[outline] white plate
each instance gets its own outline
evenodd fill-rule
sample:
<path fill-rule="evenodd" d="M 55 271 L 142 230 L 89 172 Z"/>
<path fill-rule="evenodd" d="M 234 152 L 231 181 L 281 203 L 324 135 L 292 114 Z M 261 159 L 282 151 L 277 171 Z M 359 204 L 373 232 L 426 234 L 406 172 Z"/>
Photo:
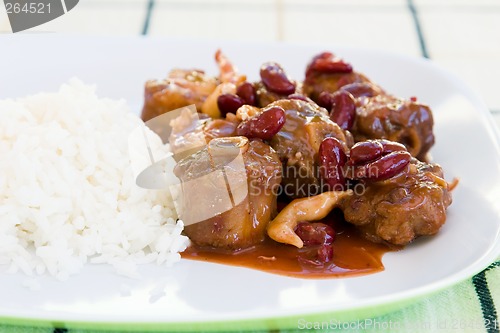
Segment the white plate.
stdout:
<path fill-rule="evenodd" d="M 95 83 L 101 96 L 126 99 L 135 110 L 139 112 L 142 102 L 143 84 L 146 79 L 163 77 L 172 67 L 190 67 L 203 68 L 215 74 L 213 54 L 217 47 L 222 47 L 244 73 L 255 79 L 261 62 L 272 60 L 280 62 L 292 77 L 301 78 L 307 61 L 318 51 L 329 49 L 346 59 L 389 91 L 403 97 L 418 96 L 419 100 L 431 105 L 434 112 L 437 143 L 432 150 L 433 160 L 443 165 L 448 180 L 459 176 L 460 184 L 454 192 L 447 223 L 436 237 L 418 241 L 401 252 L 385 254 L 383 261 L 386 268 L 382 273 L 353 278 L 322 280 L 304 280 L 273 275 L 249 269 L 184 260 L 171 269 L 152 266 L 140 267 L 145 279 L 132 280 L 114 275 L 108 266 L 87 266 L 81 274 L 64 283 L 48 278 L 41 278 L 42 291 L 33 292 L 20 285 L 24 276 L 0 274 L 0 317 L 5 321 L 21 323 L 28 319 L 38 323 L 100 328 L 159 328 L 176 330 L 201 328 L 208 329 L 297 327 L 300 318 L 310 320 L 349 319 L 377 314 L 399 307 L 415 298 L 451 285 L 476 273 L 500 255 L 500 162 L 499 137 L 484 104 L 467 86 L 429 61 L 373 50 L 329 46 L 241 43 L 130 38 L 90 38 L 50 35 L 9 35 L 0 37 L 0 98 L 21 96 L 41 91 L 51 91 L 75 75 L 87 83 Z M 151 291 L 165 286 L 165 297 L 151 299 Z M 120 287 L 124 284 L 131 286 L 131 296 L 121 297 Z"/>

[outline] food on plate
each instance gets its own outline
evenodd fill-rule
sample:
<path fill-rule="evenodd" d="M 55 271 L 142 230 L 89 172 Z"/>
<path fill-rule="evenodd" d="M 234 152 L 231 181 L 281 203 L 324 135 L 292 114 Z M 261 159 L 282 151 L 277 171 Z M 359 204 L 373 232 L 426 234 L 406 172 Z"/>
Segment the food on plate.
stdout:
<path fill-rule="evenodd" d="M 312 243 L 313 239 L 304 236 L 311 234 L 313 230 L 307 231 L 309 229 L 317 229 L 320 223 L 306 223 L 320 220 L 324 218 L 344 199 L 352 195 L 352 191 L 328 191 L 311 197 L 294 200 L 279 212 L 278 216 L 270 222 L 267 229 L 269 237 L 278 242 L 293 245 L 299 249 Z M 333 240 L 334 236 L 334 229 L 324 234 Z M 321 228 L 328 229 L 332 229 L 327 225 L 321 223 Z M 330 245 L 330 243 L 325 243 L 325 245 Z"/>
<path fill-rule="evenodd" d="M 346 90 L 357 97 L 365 96 L 372 97 L 384 93 L 381 87 L 380 87 L 370 80 L 364 75 L 354 70 L 352 65 L 328 52 L 323 52 L 313 57 L 309 64 L 306 66 L 305 77 L 303 84 L 303 93 L 321 104 L 321 100 L 325 99 L 327 95 L 342 90 Z M 350 90 L 354 88 L 356 91 Z M 346 88 L 353 87 L 350 89 Z"/>
<path fill-rule="evenodd" d="M 431 111 L 429 107 L 410 99 L 406 100 L 387 95 L 378 95 L 374 97 L 367 98 L 362 101 L 358 98 L 355 126 L 351 129 L 356 141 L 362 141 L 370 139 L 386 139 L 404 144 L 412 156 L 425 160 L 430 148 L 433 146 L 435 138 L 432 130 L 433 126 L 433 119 Z"/>
<path fill-rule="evenodd" d="M 386 139 L 404 144 L 413 156 L 423 160 L 434 142 L 432 113 L 428 106 L 418 103 L 415 98 L 405 99 L 398 98 L 387 93 L 380 87 L 362 74 L 353 70 L 352 66 L 341 59 L 328 52 L 324 52 L 313 58 L 307 67 L 303 88 L 304 94 L 311 98 L 326 109 L 339 108 L 341 104 L 355 104 L 355 113 L 352 118 L 356 118 L 347 129 L 351 131 L 357 141 L 372 139 Z M 339 98 L 339 94 L 350 98 Z"/>
<path fill-rule="evenodd" d="M 203 71 L 193 69 L 191 70 L 175 70 L 171 71 L 166 79 L 162 80 L 152 80 L 147 82 L 145 88 L 145 102 L 142 113 L 142 119 L 146 121 L 166 112 L 188 105 L 193 104 L 200 110 L 207 97 L 214 91 L 217 86 L 217 81 L 215 78 L 207 77 Z"/>
<path fill-rule="evenodd" d="M 21 99 L 0 101 L 0 214 L 0 264 L 10 272 L 22 272 L 28 275 L 50 274 L 61 280 L 80 271 L 85 263 L 104 263 L 112 265 L 118 273 L 135 277 L 138 273 L 135 264 L 150 263 L 170 265 L 181 259 L 179 254 L 189 243 L 188 237 L 182 235 L 182 221 L 178 221 L 172 199 L 168 191 L 149 191 L 136 186 L 129 156 L 129 133 L 143 123 L 138 117 L 129 111 L 124 101 L 97 98 L 93 87 L 74 80 L 63 85 L 57 93 L 43 93 Z M 166 147 L 159 142 L 151 142 L 153 149 L 166 153 Z"/>
<path fill-rule="evenodd" d="M 236 85 L 245 81 L 246 77 L 238 74 L 236 69 L 229 61 L 222 52 L 218 51 L 215 57 L 220 70 L 219 77 L 216 78 L 207 76 L 204 71 L 197 69 L 175 69 L 170 72 L 166 79 L 148 81 L 145 86 L 145 101 L 142 113 L 142 119 L 146 121 L 164 113 L 185 106 L 193 104 L 200 110 L 213 117 L 220 117 L 220 112 L 217 106 L 217 100 L 220 95 L 236 93 Z"/>
<path fill-rule="evenodd" d="M 369 239 L 376 242 L 386 241 L 398 245 L 404 245 L 409 243 L 419 236 L 436 234 L 445 222 L 446 218 L 446 210 L 452 201 L 448 183 L 443 178 L 443 171 L 439 165 L 423 163 L 413 158 L 403 172 L 399 172 L 392 177 L 383 180 L 367 182 L 366 191 L 360 194 L 355 194 L 347 198 L 342 204 L 345 220 L 357 226 L 360 231 Z"/>
<path fill-rule="evenodd" d="M 300 93 L 300 85 L 289 78 L 282 67 L 278 64 L 274 62 L 269 62 L 262 65 L 260 69 L 260 73 L 261 81 L 257 82 L 253 84 L 256 95 L 256 102 L 258 106 L 263 107 L 275 101 L 285 98 L 290 95 L 296 93 Z"/>
<path fill-rule="evenodd" d="M 237 264 L 277 273 L 295 276 L 326 277 L 374 272 L 383 269 L 380 258 L 384 252 L 401 248 L 420 236 L 435 235 L 446 220 L 446 209 L 451 203 L 451 191 L 456 184 L 446 183 L 440 165 L 428 163 L 428 153 L 434 142 L 432 113 L 429 107 L 418 102 L 416 98 L 404 99 L 391 95 L 363 74 L 354 70 L 352 65 L 328 52 L 317 54 L 307 66 L 303 82 L 290 78 L 283 67 L 275 62 L 264 63 L 259 70 L 260 80 L 252 83 L 218 50 L 215 57 L 220 69 L 219 77 L 204 77 L 202 82 L 211 82 L 211 94 L 190 89 L 181 92 L 184 96 L 185 107 L 195 100 L 200 114 L 198 122 L 190 131 L 177 131 L 171 142 L 185 142 L 192 133 L 202 133 L 207 145 L 179 158 L 175 174 L 184 183 L 217 169 L 215 159 L 223 169 L 233 158 L 221 162 L 218 158 L 220 151 L 211 149 L 219 142 L 231 142 L 243 148 L 248 186 L 255 181 L 260 185 L 258 194 L 250 191 L 243 203 L 186 227 L 184 233 L 194 242 L 182 255 L 187 258 Z M 150 88 L 147 82 L 143 118 L 173 110 L 175 105 L 154 107 L 150 102 Z M 177 80 L 166 78 L 165 89 L 157 91 L 155 98 L 168 104 L 168 96 L 179 92 Z M 190 192 L 186 199 L 193 208 L 204 209 L 202 195 Z M 223 182 L 214 181 L 210 186 L 223 187 Z M 227 189 L 230 195 L 235 193 L 232 187 Z"/>
<path fill-rule="evenodd" d="M 350 133 L 341 129 L 338 125 L 329 118 L 326 110 L 313 103 L 296 99 L 283 99 L 270 104 L 282 107 L 286 113 L 286 120 L 283 127 L 270 139 L 269 144 L 278 154 L 285 170 L 283 174 L 283 187 L 287 195 L 294 198 L 299 198 L 322 193 L 323 183 L 319 172 L 317 160 L 322 141 L 327 138 L 337 138 L 345 150 L 354 143 Z"/>
<path fill-rule="evenodd" d="M 204 246 L 211 246 L 223 249 L 234 250 L 250 247 L 263 241 L 266 235 L 266 228 L 276 211 L 277 199 L 276 193 L 281 179 L 282 166 L 277 154 L 270 146 L 259 140 L 249 140 L 245 137 L 239 136 L 219 138 L 211 140 L 207 147 L 181 160 L 174 169 L 175 174 L 182 180 L 182 184 L 188 184 L 190 180 L 198 180 L 195 185 L 197 190 L 191 191 L 185 204 L 189 207 L 207 207 L 204 204 L 207 193 L 215 193 L 218 186 L 225 186 L 224 182 L 209 177 L 204 184 L 200 182 L 201 176 L 212 173 L 221 165 L 227 164 L 234 160 L 235 155 L 227 153 L 227 145 L 234 146 L 236 155 L 241 151 L 246 172 L 241 176 L 238 169 L 227 169 L 227 177 L 232 180 L 232 186 L 238 186 L 237 182 L 245 182 L 248 186 L 248 192 L 244 199 L 233 208 L 204 221 L 186 226 L 183 232 L 195 243 Z M 219 146 L 223 146 L 222 155 L 217 152 Z M 200 191 L 202 186 L 207 186 L 208 190 Z"/>
<path fill-rule="evenodd" d="M 219 49 L 215 57 L 220 69 L 219 77 L 204 77 L 201 82 L 211 82 L 211 93 L 196 93 L 197 89 L 190 89 L 184 105 L 175 104 L 167 108 L 150 104 L 149 82 L 146 86 L 143 119 L 198 101 L 199 120 L 193 131 L 179 131 L 172 141 L 186 141 L 193 132 L 203 133 L 207 146 L 179 159 L 175 174 L 184 183 L 217 169 L 214 161 L 220 153 L 210 148 L 220 142 L 235 142 L 243 148 L 248 185 L 258 178 L 260 186 L 259 195 L 249 192 L 243 203 L 186 227 L 184 233 L 194 242 L 182 255 L 189 258 L 236 264 L 287 275 L 323 277 L 372 272 L 383 269 L 380 259 L 383 252 L 400 248 L 421 236 L 436 234 L 446 219 L 446 209 L 451 203 L 451 191 L 456 184 L 446 183 L 440 165 L 428 163 L 428 152 L 434 143 L 433 118 L 430 108 L 413 98 L 404 99 L 393 96 L 363 74 L 354 70 L 352 65 L 328 52 L 319 53 L 307 64 L 303 81 L 290 78 L 283 67 L 275 62 L 264 63 L 259 70 L 260 80 L 253 82 L 247 80 Z M 168 104 L 168 96 L 178 91 L 178 80 L 166 78 L 165 88 L 156 93 L 155 98 Z M 190 205 L 197 204 L 203 210 L 202 195 L 191 192 Z"/>

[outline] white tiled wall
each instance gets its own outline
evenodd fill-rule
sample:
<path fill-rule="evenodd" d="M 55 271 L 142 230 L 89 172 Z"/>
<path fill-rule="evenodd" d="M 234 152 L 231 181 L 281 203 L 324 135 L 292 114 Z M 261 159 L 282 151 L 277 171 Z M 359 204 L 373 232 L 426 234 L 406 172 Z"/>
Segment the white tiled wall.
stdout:
<path fill-rule="evenodd" d="M 350 7 L 340 6 L 324 6 L 323 10 L 315 9 L 304 10 L 305 4 L 294 6 L 287 6 L 284 10 L 284 40 L 296 42 L 315 42 L 319 43 L 381 48 L 396 52 L 414 55 L 419 55 L 419 49 L 417 36 L 415 32 L 411 16 L 403 6 L 397 6 L 381 10 L 376 8 L 359 10 L 354 10 Z"/>
<path fill-rule="evenodd" d="M 154 0 L 149 23 L 148 35 L 260 41 L 275 41 L 306 42 L 349 45 L 380 48 L 410 55 L 420 56 L 422 52 L 413 15 L 410 10 L 410 4 L 414 5 L 420 23 L 424 41 L 430 57 L 439 64 L 455 73 L 481 94 L 500 124 L 500 86 L 497 82 L 500 75 L 500 0 L 292 0 Z M 121 35 L 137 35 L 143 33 L 149 0 L 81 0 L 77 7 L 62 17 L 29 31 L 41 31 L 92 34 Z M 11 33 L 4 7 L 0 5 L 0 33 Z"/>
<path fill-rule="evenodd" d="M 150 35 L 165 35 L 185 37 L 210 38 L 224 38 L 238 40 L 259 40 L 272 41 L 277 39 L 278 22 L 276 20 L 276 4 L 271 1 L 227 1 L 190 0 L 186 1 L 159 1 L 156 5 L 151 18 Z"/>
<path fill-rule="evenodd" d="M 500 110 L 500 88 L 496 83 L 496 78 L 500 77 L 500 1 L 495 10 L 446 10 L 440 7 L 423 7 L 420 12 L 423 31 L 428 47 L 431 58 L 461 77 L 475 89 L 480 92 L 490 108 Z"/>

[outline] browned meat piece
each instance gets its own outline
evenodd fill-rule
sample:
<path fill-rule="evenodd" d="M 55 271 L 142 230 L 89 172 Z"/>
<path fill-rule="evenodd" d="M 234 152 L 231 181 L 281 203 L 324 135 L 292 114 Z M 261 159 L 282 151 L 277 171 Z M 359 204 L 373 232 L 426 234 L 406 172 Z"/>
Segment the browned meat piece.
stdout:
<path fill-rule="evenodd" d="M 348 65 L 339 59 L 332 59 L 329 53 L 323 53 L 313 58 L 306 71 L 306 76 L 303 86 L 304 93 L 322 106 L 329 108 L 333 105 L 331 94 L 342 89 L 351 93 L 356 100 L 356 113 L 354 127 L 350 129 L 356 142 L 372 139 L 386 139 L 404 144 L 412 155 L 424 161 L 427 153 L 434 143 L 433 126 L 433 120 L 431 110 L 426 106 L 411 100 L 403 100 L 387 94 L 379 87 L 362 74 L 345 68 L 343 72 L 331 72 L 325 71 L 325 64 L 331 66 Z M 323 63 L 318 66 L 318 60 Z"/>
<path fill-rule="evenodd" d="M 351 130 L 357 143 L 369 139 L 386 139 L 404 144 L 412 155 L 421 160 L 425 160 L 426 155 L 434 143 L 433 124 L 433 118 L 432 113 L 428 106 L 409 100 L 404 100 L 388 95 L 380 95 L 370 98 L 364 98 L 358 99 L 358 104 L 354 126 Z"/>
<path fill-rule="evenodd" d="M 170 120 L 168 125 L 172 128 L 168 138 L 171 150 L 174 154 L 174 158 L 177 160 L 181 159 L 201 149 L 214 138 L 231 137 L 236 135 L 236 128 L 239 123 L 235 115 L 230 115 L 224 119 L 212 119 L 202 113 L 198 113 L 190 109 L 183 109 L 178 116 Z"/>
<path fill-rule="evenodd" d="M 207 142 L 215 138 L 226 137 L 231 137 L 236 135 L 236 129 L 239 123 L 234 117 L 228 117 L 224 119 L 215 119 L 207 122 L 203 129 Z"/>
<path fill-rule="evenodd" d="M 162 114 L 194 103 L 199 111 L 207 97 L 214 91 L 218 84 L 218 80 L 214 78 L 206 76 L 203 71 L 195 70 L 182 70 L 178 69 L 170 72 L 167 78 L 163 80 L 151 80 L 146 82 L 145 89 L 145 102 L 143 108 L 141 117 L 145 121 L 149 120 Z"/>
<path fill-rule="evenodd" d="M 278 100 L 267 107 L 278 106 L 283 108 L 286 113 L 286 123 L 270 142 L 271 146 L 276 150 L 284 168 L 282 185 L 285 193 L 292 197 L 305 197 L 322 193 L 322 188 L 318 171 L 317 156 L 321 142 L 328 137 L 335 137 L 345 144 L 347 149 L 353 142 L 349 132 L 343 130 L 335 123 L 329 119 L 327 111 L 314 103 L 310 103 L 300 100 Z"/>
<path fill-rule="evenodd" d="M 344 87 L 356 97 L 356 94 L 353 89 L 360 86 L 365 87 L 364 90 L 370 90 L 372 96 L 373 96 L 383 93 L 382 89 L 372 82 L 364 75 L 358 72 L 344 73 L 315 73 L 317 72 L 308 75 L 305 80 L 302 87 L 304 94 L 305 94 L 318 103 L 318 96 L 323 92 L 327 92 L 332 93 Z"/>
<path fill-rule="evenodd" d="M 356 225 L 365 235 L 369 239 L 376 242 L 386 242 L 397 245 L 404 245 L 409 243 L 419 236 L 436 234 L 446 219 L 446 209 L 452 201 L 448 183 L 444 179 L 441 167 L 436 164 L 426 164 L 413 158 L 406 171 L 394 177 L 384 181 L 365 183 L 364 193 L 360 193 L 359 189 L 351 196 L 346 198 L 341 205 L 346 221 Z"/>
<path fill-rule="evenodd" d="M 244 168 L 243 175 L 233 168 L 225 169 L 227 178 L 230 183 L 231 194 L 234 201 L 241 194 L 234 190 L 243 185 L 248 185 L 248 195 L 238 204 L 231 209 L 220 213 L 198 223 L 186 225 L 184 232 L 195 244 L 203 246 L 210 246 L 230 250 L 244 249 L 262 241 L 265 237 L 267 225 L 276 214 L 277 188 L 280 184 L 282 168 L 281 163 L 275 151 L 269 146 L 261 141 L 255 140 L 249 142 L 247 138 L 241 137 L 234 137 L 230 138 L 219 138 L 211 140 L 209 146 L 179 162 L 174 171 L 177 176 L 182 180 L 184 188 L 190 181 L 195 180 L 192 191 L 187 191 L 188 197 L 185 197 L 184 207 L 193 212 L 199 209 L 204 210 L 211 209 L 207 202 L 216 202 L 213 197 L 217 195 L 219 189 L 228 187 L 222 178 L 212 178 L 204 180 L 203 176 L 214 173 L 219 168 L 217 160 L 221 155 L 213 151 L 214 147 L 226 147 L 235 143 L 243 153 Z"/>

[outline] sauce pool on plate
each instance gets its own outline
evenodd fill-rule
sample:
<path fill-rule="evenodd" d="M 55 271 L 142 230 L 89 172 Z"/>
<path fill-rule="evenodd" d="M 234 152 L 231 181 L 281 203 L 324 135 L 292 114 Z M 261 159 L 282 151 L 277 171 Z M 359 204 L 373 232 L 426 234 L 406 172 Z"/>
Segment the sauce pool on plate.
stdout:
<path fill-rule="evenodd" d="M 275 242 L 267 238 L 265 241 L 251 248 L 236 252 L 226 252 L 214 248 L 192 245 L 182 253 L 182 258 L 245 267 L 281 275 L 304 278 L 335 278 L 375 273 L 384 270 L 381 257 L 387 252 L 397 250 L 401 248 L 390 247 L 384 244 L 373 243 L 362 237 L 355 227 L 343 221 L 335 221 L 334 226 L 336 231 L 335 240 L 333 244 L 333 259 L 329 262 L 317 265 L 299 259 L 309 249 L 299 249 L 293 246 Z"/>

